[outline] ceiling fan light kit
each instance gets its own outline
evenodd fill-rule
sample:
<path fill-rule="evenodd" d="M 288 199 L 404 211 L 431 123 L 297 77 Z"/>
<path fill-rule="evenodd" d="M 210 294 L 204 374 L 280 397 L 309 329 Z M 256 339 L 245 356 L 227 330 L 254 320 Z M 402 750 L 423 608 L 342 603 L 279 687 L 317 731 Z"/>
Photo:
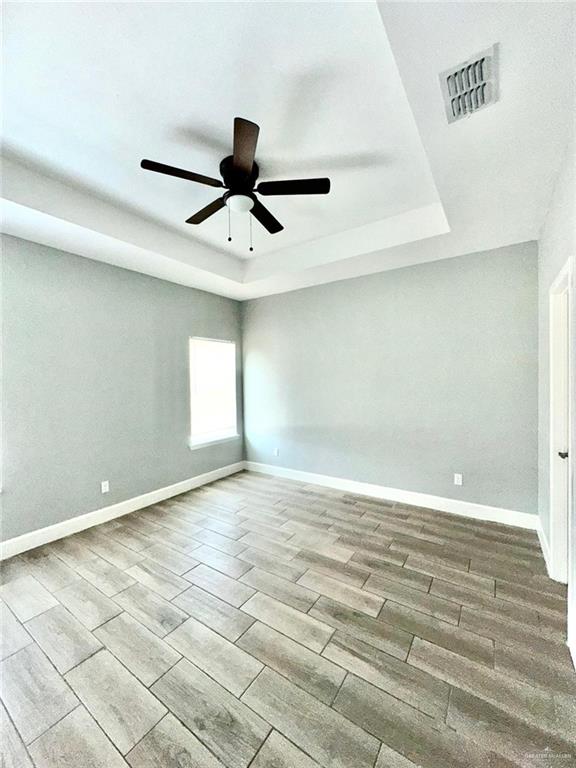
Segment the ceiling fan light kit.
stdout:
<path fill-rule="evenodd" d="M 255 161 L 256 148 L 260 129 L 258 125 L 244 118 L 236 117 L 234 123 L 233 154 L 223 159 L 219 168 L 222 180 L 145 159 L 141 160 L 141 167 L 146 170 L 173 176 L 205 185 L 228 190 L 221 196 L 187 219 L 187 223 L 198 225 L 224 207 L 231 211 L 242 213 L 251 213 L 270 234 L 280 232 L 284 227 L 257 198 L 256 193 L 264 196 L 314 194 L 327 194 L 330 190 L 330 179 L 320 178 L 261 182 L 256 185 L 260 169 Z"/>
<path fill-rule="evenodd" d="M 250 196 L 242 194 L 231 194 L 226 196 L 225 195 L 226 204 L 231 211 L 238 213 L 247 213 L 251 211 L 254 206 L 254 201 Z"/>

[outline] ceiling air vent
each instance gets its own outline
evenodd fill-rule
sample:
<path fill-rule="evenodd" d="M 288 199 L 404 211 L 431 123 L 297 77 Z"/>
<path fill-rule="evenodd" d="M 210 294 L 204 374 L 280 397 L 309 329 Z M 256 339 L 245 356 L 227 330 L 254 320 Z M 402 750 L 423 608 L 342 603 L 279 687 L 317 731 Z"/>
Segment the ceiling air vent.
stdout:
<path fill-rule="evenodd" d="M 448 122 L 452 123 L 468 116 L 498 101 L 498 78 L 497 61 L 498 45 L 496 44 L 490 48 L 472 57 L 468 60 L 440 74 L 440 80 Z"/>

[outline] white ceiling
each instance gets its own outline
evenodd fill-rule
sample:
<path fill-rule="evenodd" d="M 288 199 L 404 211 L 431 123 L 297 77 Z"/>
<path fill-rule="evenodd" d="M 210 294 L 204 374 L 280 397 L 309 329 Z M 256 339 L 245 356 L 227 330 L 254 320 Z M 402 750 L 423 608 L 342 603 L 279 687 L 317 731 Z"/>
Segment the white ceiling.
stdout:
<path fill-rule="evenodd" d="M 239 3 L 51 3 L 29 2 L 4 5 L 4 227 L 7 232 L 240 299 L 535 238 L 544 216 L 570 125 L 571 9 L 568 4 L 524 3 Z M 329 175 L 333 185 L 329 196 L 273 198 L 262 200 L 286 227 L 282 233 L 270 236 L 254 221 L 255 255 L 248 261 L 247 217 L 233 216 L 233 244 L 227 244 L 226 210 L 196 228 L 182 222 L 219 194 L 210 188 L 140 170 L 142 156 L 216 176 L 220 159 L 230 152 L 233 116 L 245 116 L 262 126 L 257 156 L 263 179 Z M 448 126 L 443 110 L 437 73 L 498 41 L 501 46 L 501 101 L 467 120 Z"/>

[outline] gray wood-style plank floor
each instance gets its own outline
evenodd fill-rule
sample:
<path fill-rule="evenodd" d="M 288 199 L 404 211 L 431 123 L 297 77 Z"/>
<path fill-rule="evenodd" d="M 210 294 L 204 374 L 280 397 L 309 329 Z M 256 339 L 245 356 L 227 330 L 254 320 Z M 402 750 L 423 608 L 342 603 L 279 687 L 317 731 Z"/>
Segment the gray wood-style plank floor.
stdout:
<path fill-rule="evenodd" d="M 576 677 L 565 642 L 566 589 L 548 579 L 536 535 L 528 531 L 244 472 L 4 562 L 0 590 L 3 631 L 0 678 L 3 766 L 47 768 L 316 768 L 569 768 L 576 765 Z"/>

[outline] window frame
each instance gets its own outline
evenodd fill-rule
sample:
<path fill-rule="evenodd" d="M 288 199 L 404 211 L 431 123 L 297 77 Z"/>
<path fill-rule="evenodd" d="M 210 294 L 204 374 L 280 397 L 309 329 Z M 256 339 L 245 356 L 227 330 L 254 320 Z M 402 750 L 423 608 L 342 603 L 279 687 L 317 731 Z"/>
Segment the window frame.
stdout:
<path fill-rule="evenodd" d="M 238 440 L 240 436 L 238 429 L 238 391 L 236 366 L 237 354 L 237 341 L 230 339 L 214 338 L 199 336 L 189 336 L 188 341 L 188 367 L 189 389 L 189 433 L 188 446 L 191 450 L 195 450 L 209 446 Z M 193 382 L 192 375 L 193 345 L 195 341 L 211 342 L 225 344 L 231 344 L 234 349 L 234 394 L 235 422 L 234 426 L 227 430 L 216 431 L 200 435 L 194 436 L 192 432 L 192 427 L 194 407 L 192 386 Z"/>

